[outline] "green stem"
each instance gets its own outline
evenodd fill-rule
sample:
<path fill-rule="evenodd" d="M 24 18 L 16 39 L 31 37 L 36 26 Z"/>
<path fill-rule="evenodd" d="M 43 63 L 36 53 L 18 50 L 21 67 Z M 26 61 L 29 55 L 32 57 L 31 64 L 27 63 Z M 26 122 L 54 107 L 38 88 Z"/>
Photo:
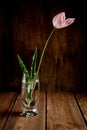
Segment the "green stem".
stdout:
<path fill-rule="evenodd" d="M 45 44 L 41 55 L 40 60 L 37 71 L 37 77 L 40 69 L 41 64 L 44 54 L 45 51 L 48 43 L 52 35 L 55 30 L 55 27 L 50 34 Z"/>

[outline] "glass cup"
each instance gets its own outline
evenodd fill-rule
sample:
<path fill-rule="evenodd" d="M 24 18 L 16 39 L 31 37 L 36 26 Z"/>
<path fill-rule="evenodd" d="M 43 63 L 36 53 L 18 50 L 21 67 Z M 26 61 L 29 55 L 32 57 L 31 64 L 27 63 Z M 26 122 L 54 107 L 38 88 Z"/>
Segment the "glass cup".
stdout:
<path fill-rule="evenodd" d="M 37 105 L 39 101 L 39 97 L 40 85 L 39 78 L 37 78 L 34 80 L 29 80 L 27 83 L 26 80 L 26 76 L 27 75 L 23 74 L 22 81 L 21 96 L 22 101 L 24 109 L 23 107 L 23 109 L 22 114 L 27 117 L 36 116 L 38 114 Z"/>

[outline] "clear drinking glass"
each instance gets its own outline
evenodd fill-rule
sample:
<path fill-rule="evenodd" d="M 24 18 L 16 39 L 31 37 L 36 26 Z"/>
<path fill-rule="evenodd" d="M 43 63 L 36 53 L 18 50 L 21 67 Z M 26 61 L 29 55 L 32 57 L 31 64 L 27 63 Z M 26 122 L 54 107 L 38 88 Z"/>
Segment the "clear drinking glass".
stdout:
<path fill-rule="evenodd" d="M 25 116 L 29 117 L 34 116 L 38 114 L 37 105 L 39 101 L 39 97 L 40 85 L 39 78 L 38 78 L 34 80 L 29 80 L 27 83 L 26 80 L 26 76 L 27 75 L 23 74 L 22 81 L 21 96 L 22 101 L 24 108 L 22 114 Z"/>

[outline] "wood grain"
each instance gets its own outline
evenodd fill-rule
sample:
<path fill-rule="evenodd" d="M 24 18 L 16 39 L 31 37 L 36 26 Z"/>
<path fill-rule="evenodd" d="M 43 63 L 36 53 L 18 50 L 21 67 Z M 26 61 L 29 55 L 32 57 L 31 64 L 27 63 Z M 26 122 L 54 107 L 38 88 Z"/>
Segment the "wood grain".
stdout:
<path fill-rule="evenodd" d="M 41 93 L 40 96 L 40 100 L 38 105 L 38 109 L 39 113 L 38 115 L 34 117 L 28 118 L 25 117 L 20 115 L 20 113 L 23 108 L 23 106 L 21 101 L 20 94 L 19 96 L 12 112 L 5 128 L 5 130 L 45 130 L 45 110 L 46 106 L 44 105 L 46 105 L 45 98 L 45 93 Z"/>
<path fill-rule="evenodd" d="M 87 93 L 77 93 L 75 94 L 79 105 L 81 109 L 82 113 L 85 118 L 85 119 L 87 123 Z"/>
<path fill-rule="evenodd" d="M 49 93 L 47 97 L 47 130 L 87 130 L 86 126 L 85 125 L 84 121 L 82 117 L 78 107 L 76 103 L 75 99 L 73 95 L 69 93 L 64 93 L 60 92 L 58 93 Z"/>
<path fill-rule="evenodd" d="M 14 104 L 15 100 L 17 96 L 17 93 L 11 92 L 12 93 L 6 92 L 0 92 L 0 130 L 2 130 L 3 126 L 4 128 L 4 124 L 5 124 L 11 110 Z"/>

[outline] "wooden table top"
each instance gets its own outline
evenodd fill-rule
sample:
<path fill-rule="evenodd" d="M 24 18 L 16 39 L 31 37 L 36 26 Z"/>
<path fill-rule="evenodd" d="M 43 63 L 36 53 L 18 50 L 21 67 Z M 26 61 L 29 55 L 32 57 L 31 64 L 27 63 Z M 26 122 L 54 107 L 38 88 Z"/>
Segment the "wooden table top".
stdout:
<path fill-rule="evenodd" d="M 36 116 L 32 117 L 25 117 L 20 115 L 20 113 L 22 109 L 22 104 L 20 96 L 20 92 L 19 94 L 15 92 L 0 92 L 0 130 L 87 130 L 87 94 L 85 93 L 76 93 L 76 94 L 65 92 L 48 92 L 47 94 L 44 92 L 40 92 L 40 100 L 37 107 L 39 112 L 40 113 Z"/>

